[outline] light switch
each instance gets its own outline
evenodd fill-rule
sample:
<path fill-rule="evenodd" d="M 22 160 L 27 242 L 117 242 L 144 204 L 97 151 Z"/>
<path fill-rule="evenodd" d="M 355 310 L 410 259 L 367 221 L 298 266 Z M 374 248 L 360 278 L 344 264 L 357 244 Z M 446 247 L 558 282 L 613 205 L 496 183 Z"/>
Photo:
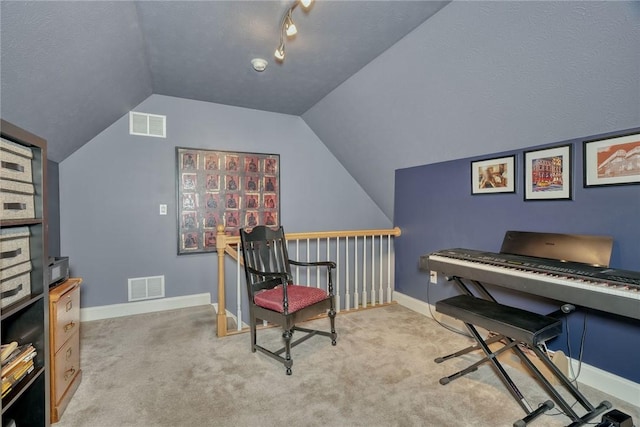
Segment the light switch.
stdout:
<path fill-rule="evenodd" d="M 165 204 L 160 204 L 159 207 L 159 214 L 162 215 L 167 215 L 167 205 Z"/>

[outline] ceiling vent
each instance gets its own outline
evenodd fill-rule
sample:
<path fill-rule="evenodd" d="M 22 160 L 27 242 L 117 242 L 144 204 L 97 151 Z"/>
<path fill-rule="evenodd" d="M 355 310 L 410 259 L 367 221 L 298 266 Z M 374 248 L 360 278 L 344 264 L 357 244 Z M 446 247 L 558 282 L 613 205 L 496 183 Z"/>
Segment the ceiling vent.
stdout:
<path fill-rule="evenodd" d="M 155 137 L 166 138 L 166 116 L 162 115 L 158 115 L 136 112 L 130 112 L 130 134 L 133 135 L 148 136 Z"/>
<path fill-rule="evenodd" d="M 154 276 L 128 279 L 128 301 L 137 301 L 157 298 L 161 298 L 165 296 L 165 292 L 164 275 L 160 276 Z"/>

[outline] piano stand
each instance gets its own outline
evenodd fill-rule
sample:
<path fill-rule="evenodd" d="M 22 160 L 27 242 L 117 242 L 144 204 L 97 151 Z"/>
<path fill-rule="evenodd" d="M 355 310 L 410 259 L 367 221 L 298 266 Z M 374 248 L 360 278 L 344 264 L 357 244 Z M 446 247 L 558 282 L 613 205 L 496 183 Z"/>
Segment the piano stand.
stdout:
<path fill-rule="evenodd" d="M 487 357 L 452 375 L 440 379 L 440 384 L 444 385 L 475 370 L 484 363 L 490 362 L 507 389 L 525 412 L 526 416 L 514 423 L 514 427 L 523 427 L 554 406 L 553 402 L 548 400 L 534 410 L 529 404 L 498 360 L 497 355 L 508 350 L 513 350 L 546 391 L 572 421 L 569 427 L 576 427 L 584 424 L 612 406 L 605 400 L 595 409 L 588 401 L 555 365 L 551 361 L 545 353 L 538 347 L 547 340 L 555 337 L 562 332 L 562 322 L 557 319 L 497 303 L 493 298 L 487 299 L 477 298 L 469 292 L 465 295 L 459 295 L 436 302 L 436 311 L 461 320 L 475 339 L 477 344 L 449 355 L 436 359 L 436 364 L 481 348 Z M 587 412 L 584 416 L 580 417 L 543 375 L 522 350 L 518 346 L 519 342 L 528 345 L 565 388 Z M 499 334 L 484 341 L 477 331 L 476 325 Z M 501 340 L 506 340 L 507 344 L 493 352 L 488 345 Z M 468 290 L 463 284 L 463 289 Z"/>

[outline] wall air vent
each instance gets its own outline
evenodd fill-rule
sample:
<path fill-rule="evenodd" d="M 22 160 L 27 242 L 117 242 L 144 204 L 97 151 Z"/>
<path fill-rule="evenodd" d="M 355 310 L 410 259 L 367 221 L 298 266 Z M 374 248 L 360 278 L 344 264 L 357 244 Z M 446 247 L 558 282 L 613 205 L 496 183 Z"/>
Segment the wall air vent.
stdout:
<path fill-rule="evenodd" d="M 165 282 L 163 274 L 162 276 L 158 276 L 135 278 L 128 279 L 128 302 L 158 298 L 161 298 L 165 296 Z"/>
<path fill-rule="evenodd" d="M 166 138 L 166 116 L 162 115 L 158 115 L 136 112 L 130 112 L 130 134 L 133 135 L 149 136 L 154 137 Z"/>

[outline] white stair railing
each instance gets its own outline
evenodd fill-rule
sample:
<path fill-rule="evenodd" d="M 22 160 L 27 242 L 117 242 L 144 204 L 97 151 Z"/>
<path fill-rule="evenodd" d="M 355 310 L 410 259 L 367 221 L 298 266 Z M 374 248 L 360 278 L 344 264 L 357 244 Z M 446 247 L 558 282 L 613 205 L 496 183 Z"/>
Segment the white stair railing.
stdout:
<path fill-rule="evenodd" d="M 393 281 L 395 257 L 393 246 L 393 239 L 401 234 L 400 228 L 391 229 L 298 233 L 287 233 L 289 256 L 293 259 L 310 262 L 327 260 L 336 262 L 337 267 L 333 272 L 333 283 L 337 312 L 355 310 L 392 302 L 394 285 Z M 228 291 L 235 296 L 235 313 L 231 313 L 236 319 L 236 329 L 241 332 L 244 328 L 243 313 L 247 313 L 247 295 L 244 271 L 241 265 L 240 241 L 238 237 L 226 236 L 223 230 L 218 230 L 217 242 L 219 274 L 218 293 L 218 336 L 228 335 L 224 300 Z M 292 274 L 297 284 L 327 289 L 327 273 L 326 268 L 292 266 Z M 224 269 L 225 253 L 235 260 L 231 281 L 227 284 Z M 224 317 L 224 325 L 219 325 Z M 301 259 L 301 252 L 305 258 Z"/>

